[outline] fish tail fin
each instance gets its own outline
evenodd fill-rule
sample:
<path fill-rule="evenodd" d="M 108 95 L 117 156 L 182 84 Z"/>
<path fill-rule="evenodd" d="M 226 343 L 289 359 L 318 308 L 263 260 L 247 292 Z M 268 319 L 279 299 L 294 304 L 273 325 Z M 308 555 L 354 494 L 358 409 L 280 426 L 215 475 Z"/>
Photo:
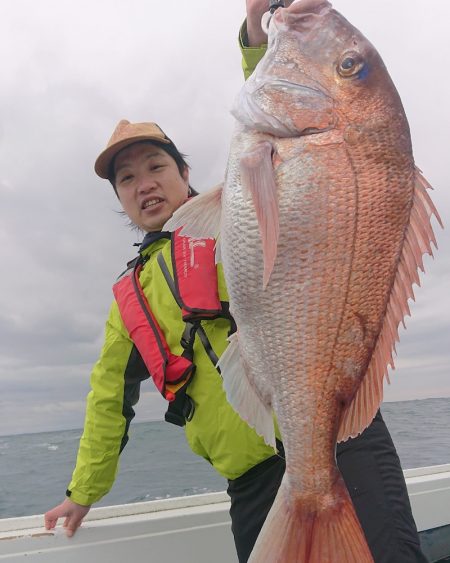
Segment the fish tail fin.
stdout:
<path fill-rule="evenodd" d="M 373 559 L 350 498 L 343 482 L 338 480 L 335 501 L 329 502 L 330 494 L 326 498 L 314 500 L 314 505 L 319 508 L 311 510 L 311 500 L 290 494 L 288 486 L 283 482 L 249 559 L 249 563 L 373 563 Z"/>

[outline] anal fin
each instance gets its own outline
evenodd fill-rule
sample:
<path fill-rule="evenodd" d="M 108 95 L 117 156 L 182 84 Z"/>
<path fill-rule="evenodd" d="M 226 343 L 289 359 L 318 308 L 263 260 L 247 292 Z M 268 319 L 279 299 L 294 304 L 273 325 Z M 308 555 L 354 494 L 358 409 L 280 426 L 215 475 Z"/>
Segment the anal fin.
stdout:
<path fill-rule="evenodd" d="M 240 352 L 238 337 L 238 333 L 235 333 L 229 337 L 229 344 L 227 348 L 220 358 L 218 365 L 223 378 L 223 385 L 228 401 L 237 413 L 255 430 L 257 434 L 263 437 L 266 443 L 276 449 L 276 443 L 273 416 L 271 406 L 264 401 L 257 392 L 251 382 Z"/>

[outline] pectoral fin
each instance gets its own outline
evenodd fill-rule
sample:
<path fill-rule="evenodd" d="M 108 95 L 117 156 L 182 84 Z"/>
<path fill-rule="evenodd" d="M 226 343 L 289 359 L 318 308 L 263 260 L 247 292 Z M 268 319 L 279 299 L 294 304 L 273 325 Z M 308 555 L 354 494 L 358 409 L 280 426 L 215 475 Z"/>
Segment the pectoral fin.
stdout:
<path fill-rule="evenodd" d="M 262 142 L 254 150 L 243 155 L 240 162 L 243 187 L 251 194 L 256 213 L 262 242 L 264 263 L 263 280 L 263 289 L 267 286 L 276 260 L 279 234 L 279 214 L 277 194 L 272 158 L 272 145 L 268 142 Z"/>

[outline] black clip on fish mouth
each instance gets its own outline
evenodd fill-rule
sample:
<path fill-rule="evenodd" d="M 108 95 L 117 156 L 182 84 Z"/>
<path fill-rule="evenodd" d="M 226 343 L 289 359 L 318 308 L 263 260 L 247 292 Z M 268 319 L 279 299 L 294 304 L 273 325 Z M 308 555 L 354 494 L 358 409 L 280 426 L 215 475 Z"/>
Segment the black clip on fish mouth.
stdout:
<path fill-rule="evenodd" d="M 270 14 L 273 14 L 277 9 L 281 7 L 285 7 L 285 3 L 284 0 L 275 0 L 277 1 L 270 0 L 269 3 L 269 10 Z"/>
<path fill-rule="evenodd" d="M 285 0 L 269 0 L 269 8 L 268 12 L 264 13 L 261 20 L 261 26 L 263 31 L 268 34 L 269 27 L 270 21 L 273 15 L 277 9 L 281 7 L 285 7 Z"/>

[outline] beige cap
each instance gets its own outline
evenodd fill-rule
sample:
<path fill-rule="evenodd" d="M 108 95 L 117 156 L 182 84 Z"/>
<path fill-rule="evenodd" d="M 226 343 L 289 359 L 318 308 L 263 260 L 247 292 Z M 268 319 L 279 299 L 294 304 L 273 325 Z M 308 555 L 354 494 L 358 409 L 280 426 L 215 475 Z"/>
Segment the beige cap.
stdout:
<path fill-rule="evenodd" d="M 139 141 L 152 140 L 167 144 L 172 144 L 171 140 L 167 137 L 157 124 L 149 122 L 145 123 L 131 123 L 127 120 L 121 120 L 116 127 L 109 141 L 106 148 L 97 158 L 94 168 L 97 175 L 104 179 L 108 179 L 110 166 L 112 161 L 117 153 L 129 145 Z"/>

